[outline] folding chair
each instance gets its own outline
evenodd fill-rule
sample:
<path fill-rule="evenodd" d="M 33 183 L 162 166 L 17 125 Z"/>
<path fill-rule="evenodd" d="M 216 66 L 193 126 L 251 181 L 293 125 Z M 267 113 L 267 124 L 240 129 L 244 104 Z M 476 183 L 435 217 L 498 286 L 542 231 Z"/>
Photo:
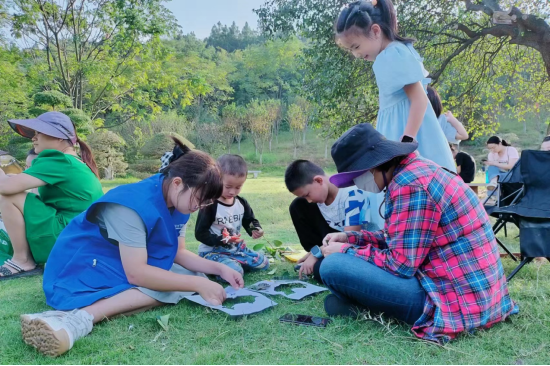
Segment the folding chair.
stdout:
<path fill-rule="evenodd" d="M 508 174 L 500 182 L 501 195 L 497 201 L 497 205 L 493 207 L 486 207 L 487 212 L 498 219 L 493 228 L 496 234 L 508 223 L 514 223 L 520 230 L 520 245 L 521 261 L 508 277 L 509 282 L 524 265 L 530 262 L 536 257 L 546 257 L 550 262 L 550 152 L 530 150 L 524 150 L 520 160 Z M 499 243 L 513 259 L 517 260 L 501 241 L 497 239 Z"/>

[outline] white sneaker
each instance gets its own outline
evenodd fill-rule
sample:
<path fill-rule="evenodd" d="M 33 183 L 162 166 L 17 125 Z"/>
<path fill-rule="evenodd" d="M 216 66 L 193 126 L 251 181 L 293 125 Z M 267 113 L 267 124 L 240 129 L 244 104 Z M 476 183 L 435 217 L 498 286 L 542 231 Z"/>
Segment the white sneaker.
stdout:
<path fill-rule="evenodd" d="M 77 309 L 69 312 L 59 311 L 49 311 L 41 313 L 20 315 L 23 340 L 29 345 L 35 348 L 44 355 L 55 357 L 61 355 L 73 347 L 74 342 L 90 333 L 93 327 L 93 316 L 85 311 Z"/>

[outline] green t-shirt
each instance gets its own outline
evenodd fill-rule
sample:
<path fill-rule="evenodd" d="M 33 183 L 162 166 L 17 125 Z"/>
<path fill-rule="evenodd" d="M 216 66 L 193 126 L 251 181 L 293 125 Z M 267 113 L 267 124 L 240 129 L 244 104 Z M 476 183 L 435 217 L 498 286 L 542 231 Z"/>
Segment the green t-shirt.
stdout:
<path fill-rule="evenodd" d="M 57 150 L 43 150 L 33 162 L 31 167 L 23 173 L 39 179 L 47 183 L 46 185 L 38 188 L 40 199 L 43 203 L 56 209 L 58 214 L 69 220 L 88 209 L 89 206 L 103 195 L 102 187 L 99 180 L 86 164 L 77 157 L 63 153 Z"/>

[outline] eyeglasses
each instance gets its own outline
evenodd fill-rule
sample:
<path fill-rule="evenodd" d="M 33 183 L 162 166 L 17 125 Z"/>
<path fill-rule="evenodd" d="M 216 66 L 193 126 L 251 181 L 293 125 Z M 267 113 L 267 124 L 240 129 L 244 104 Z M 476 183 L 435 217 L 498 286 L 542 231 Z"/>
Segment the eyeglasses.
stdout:
<path fill-rule="evenodd" d="M 212 200 L 211 200 L 207 201 L 207 202 L 203 204 L 198 206 L 198 209 L 202 209 L 209 206 L 213 204 L 215 202 Z"/>
<path fill-rule="evenodd" d="M 201 205 L 189 205 L 196 208 L 196 210 L 202 209 L 213 204 L 215 202 L 212 199 L 207 201 Z M 193 191 L 190 186 L 186 184 L 188 190 L 192 191 L 191 192 L 190 200 L 192 199 L 197 200 L 196 196 L 195 196 Z"/>

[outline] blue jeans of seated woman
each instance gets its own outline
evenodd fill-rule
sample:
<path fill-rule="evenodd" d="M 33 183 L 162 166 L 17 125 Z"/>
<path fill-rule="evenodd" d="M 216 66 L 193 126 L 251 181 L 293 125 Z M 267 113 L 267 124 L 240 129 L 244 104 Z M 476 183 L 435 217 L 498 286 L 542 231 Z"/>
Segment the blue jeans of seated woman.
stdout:
<path fill-rule="evenodd" d="M 489 183 L 494 177 L 499 176 L 498 181 L 502 181 L 502 177 L 503 179 L 508 173 L 508 171 L 502 170 L 499 168 L 495 166 L 488 166 L 487 169 L 487 176 L 489 180 Z"/>
<path fill-rule="evenodd" d="M 360 258 L 348 254 L 336 253 L 330 255 L 323 260 L 320 269 L 321 278 L 332 293 L 342 300 L 347 301 L 351 304 L 376 314 L 383 313 L 388 316 L 413 325 L 422 315 L 426 299 L 426 293 L 416 278 L 402 278 L 394 275 Z"/>

